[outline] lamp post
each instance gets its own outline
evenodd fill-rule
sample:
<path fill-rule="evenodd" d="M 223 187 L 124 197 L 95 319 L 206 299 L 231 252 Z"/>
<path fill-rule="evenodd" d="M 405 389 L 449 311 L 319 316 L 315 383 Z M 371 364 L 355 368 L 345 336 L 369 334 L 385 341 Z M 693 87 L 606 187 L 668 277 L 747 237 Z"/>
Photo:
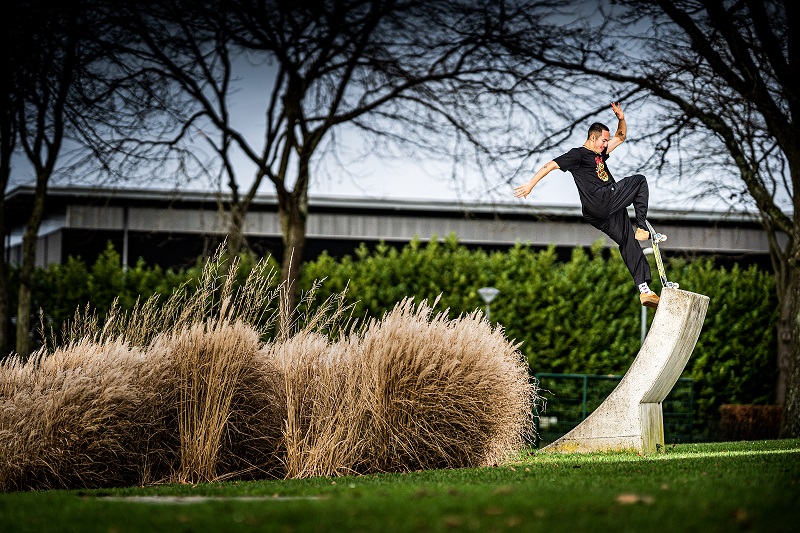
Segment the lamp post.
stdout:
<path fill-rule="evenodd" d="M 640 345 L 643 345 L 646 336 L 647 330 L 647 309 L 645 306 L 641 306 L 641 336 Z M 652 247 L 650 247 L 643 249 L 644 256 L 653 255 L 654 251 Z"/>
<path fill-rule="evenodd" d="M 477 290 L 484 301 L 486 305 L 486 314 L 487 322 L 490 322 L 490 304 L 493 299 L 498 295 L 500 291 L 493 287 L 484 287 Z"/>

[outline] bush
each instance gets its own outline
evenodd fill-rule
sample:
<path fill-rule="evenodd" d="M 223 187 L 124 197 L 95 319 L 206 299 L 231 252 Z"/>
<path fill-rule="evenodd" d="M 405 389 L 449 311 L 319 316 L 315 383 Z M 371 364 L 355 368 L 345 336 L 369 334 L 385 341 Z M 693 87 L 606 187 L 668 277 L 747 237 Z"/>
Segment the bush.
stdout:
<path fill-rule="evenodd" d="M 92 313 L 79 315 L 64 329 L 66 346 L 51 351 L 45 345 L 26 364 L 14 355 L 0 365 L 0 490 L 142 484 L 164 481 L 193 482 L 243 477 L 334 475 L 492 464 L 519 450 L 532 428 L 532 413 L 536 395 L 516 346 L 505 338 L 501 328 L 492 328 L 476 313 L 453 320 L 407 300 L 386 316 L 346 335 L 336 324 L 348 310 L 331 299 L 297 321 L 281 316 L 281 323 L 294 325 L 272 340 L 262 340 L 270 329 L 277 295 L 264 263 L 256 264 L 240 286 L 237 261 L 231 262 L 223 279 L 220 260 L 208 264 L 193 287 L 182 286 L 163 303 L 155 296 L 125 312 L 113 305 L 102 322 Z"/>
<path fill-rule="evenodd" d="M 754 267 L 743 269 L 736 266 L 730 269 L 716 268 L 711 261 L 705 260 L 691 263 L 677 262 L 672 264 L 682 287 L 691 287 L 710 297 L 706 319 L 695 349 L 683 375 L 695 379 L 695 420 L 699 421 L 700 437 L 715 438 L 714 429 L 718 424 L 720 406 L 724 404 L 767 404 L 774 401 L 774 390 L 777 376 L 776 361 L 777 340 L 776 327 L 778 316 L 774 277 Z"/>
<path fill-rule="evenodd" d="M 363 245 L 354 256 L 336 260 L 326 255 L 306 265 L 303 279 L 306 286 L 315 278 L 327 278 L 322 292 L 347 290 L 347 301 L 355 305 L 356 316 L 382 316 L 405 296 L 432 303 L 438 295 L 452 317 L 485 307 L 476 290 L 483 286 L 495 286 L 501 293 L 491 305 L 491 321 L 502 324 L 509 338 L 517 340 L 534 373 L 624 374 L 640 348 L 640 306 L 637 292 L 616 248 L 606 253 L 598 243 L 587 252 L 576 247 L 569 262 L 559 264 L 554 248 L 538 251 L 520 243 L 506 252 L 469 251 L 452 235 L 441 241 L 435 238 L 425 245 L 416 239 L 399 250 L 383 244 L 371 252 Z M 710 260 L 672 261 L 667 266 L 671 278 L 679 281 L 683 289 L 710 295 L 711 301 L 700 338 L 683 376 L 695 379 L 694 430 L 702 438 L 712 438 L 722 403 L 769 403 L 772 399 L 775 377 L 775 329 L 777 310 L 773 276 L 756 268 L 719 268 Z"/>
<path fill-rule="evenodd" d="M 415 307 L 406 299 L 380 320 L 373 320 L 364 331 L 333 344 L 318 336 L 301 335 L 269 349 L 269 358 L 283 369 L 287 385 L 287 428 L 286 435 L 288 475 L 294 477 L 389 472 L 491 465 L 506 459 L 510 453 L 521 448 L 532 429 L 533 403 L 536 397 L 528 378 L 527 367 L 514 347 L 499 328 L 492 328 L 475 313 L 449 321 L 443 313 L 435 315 L 426 303 Z"/>
<path fill-rule="evenodd" d="M 92 311 L 77 315 L 64 329 L 64 346 L 51 352 L 45 345 L 26 363 L 14 355 L 0 365 L 0 443 L 6 451 L 0 464 L 0 489 L 102 486 L 118 484 L 139 484 L 167 480 L 192 482 L 216 479 L 247 463 L 247 472 L 272 465 L 251 463 L 254 457 L 273 457 L 280 430 L 280 418 L 266 417 L 275 427 L 264 432 L 262 421 L 273 406 L 263 405 L 248 413 L 238 412 L 255 399 L 270 399 L 276 396 L 274 373 L 264 372 L 254 359 L 259 347 L 260 326 L 274 296 L 266 263 L 255 266 L 242 285 L 237 287 L 235 274 L 219 285 L 222 260 L 219 256 L 205 266 L 191 291 L 184 284 L 163 302 L 157 294 L 126 311 L 112 304 L 101 321 Z M 238 271 L 238 261 L 231 261 L 230 272 Z"/>
<path fill-rule="evenodd" d="M 346 290 L 345 301 L 356 318 L 382 317 L 407 296 L 419 303 L 437 301 L 450 319 L 485 307 L 476 290 L 491 285 L 502 291 L 491 307 L 492 322 L 503 325 L 507 336 L 521 343 L 519 348 L 535 372 L 605 374 L 624 374 L 639 349 L 640 307 L 634 286 L 617 250 L 605 251 L 599 243 L 587 251 L 577 247 L 568 262 L 559 262 L 554 248 L 537 251 L 521 243 L 502 253 L 467 249 L 454 235 L 422 243 L 418 238 L 399 249 L 382 243 L 372 250 L 362 245 L 353 255 L 337 260 L 325 254 L 305 265 L 300 285 L 306 292 L 319 280 L 326 280 L 317 290 L 318 302 Z M 712 439 L 719 420 L 719 407 L 724 403 L 762 404 L 774 401 L 777 304 L 773 276 L 754 267 L 725 269 L 715 266 L 712 260 L 671 261 L 667 267 L 670 275 L 685 289 L 709 295 L 711 299 L 703 330 L 683 376 L 695 379 L 694 411 L 695 435 Z M 140 263 L 124 272 L 112 247 L 90 268 L 74 258 L 65 265 L 53 265 L 37 273 L 36 304 L 44 308 L 46 321 L 59 331 L 60 324 L 86 303 L 108 309 L 116 294 L 121 312 L 131 310 L 138 296 L 167 295 L 186 282 L 188 292 L 197 290 L 203 265 L 177 273 Z M 255 264 L 254 258 L 245 255 L 240 258 L 234 286 L 242 286 Z M 313 314 L 316 308 L 312 302 L 301 310 Z M 275 332 L 264 330 L 266 338 Z"/>
<path fill-rule="evenodd" d="M 160 480 L 170 472 L 177 457 L 178 434 L 174 431 L 175 379 L 174 361 L 160 353 L 147 352 L 118 341 L 98 343 L 83 339 L 47 354 L 40 352 L 25 364 L 14 356 L 0 366 L 0 431 L 0 490 L 142 484 Z"/>
<path fill-rule="evenodd" d="M 308 263 L 304 270 L 304 287 L 313 279 L 327 279 L 322 291 L 337 292 L 347 289 L 347 300 L 355 306 L 355 316 L 380 316 L 392 309 L 396 302 L 410 296 L 419 302 L 440 300 L 441 307 L 448 309 L 451 317 L 485 307 L 476 290 L 489 284 L 500 290 L 500 295 L 492 304 L 492 320 L 503 325 L 509 337 L 522 341 L 521 350 L 537 372 L 615 373 L 626 369 L 639 347 L 639 302 L 628 273 L 615 251 L 612 261 L 603 260 L 600 244 L 596 245 L 589 254 L 577 247 L 570 262 L 559 265 L 554 248 L 539 252 L 519 244 L 506 253 L 467 250 L 453 235 L 441 242 L 435 239 L 423 246 L 417 239 L 399 251 L 384 244 L 371 253 L 363 246 L 357 251 L 355 259 L 347 257 L 338 262 L 324 254 L 316 261 Z"/>
<path fill-rule="evenodd" d="M 771 405 L 733 405 L 727 404 L 720 407 L 721 418 L 720 423 L 720 434 L 724 440 L 750 440 L 777 439 L 779 434 L 782 410 L 781 406 Z"/>
<path fill-rule="evenodd" d="M 65 264 L 51 264 L 47 268 L 37 269 L 32 289 L 32 312 L 35 316 L 42 310 L 41 322 L 46 331 L 35 331 L 35 342 L 39 347 L 44 341 L 42 334 L 59 343 L 63 340 L 61 328 L 63 324 L 73 319 L 77 310 L 84 313 L 87 309 L 101 313 L 98 318 L 102 320 L 115 303 L 117 308 L 126 311 L 132 309 L 138 301 L 143 302 L 155 294 L 165 298 L 181 285 L 198 276 L 201 269 L 197 268 L 179 272 L 148 265 L 140 258 L 134 266 L 124 269 L 119 255 L 109 241 L 106 249 L 91 267 L 78 257 L 69 257 Z M 11 268 L 9 274 L 9 307 L 12 315 L 17 310 L 18 285 L 18 269 Z M 9 332 L 9 346 L 14 346 L 16 330 L 6 325 Z M 31 323 L 40 324 L 38 315 Z"/>

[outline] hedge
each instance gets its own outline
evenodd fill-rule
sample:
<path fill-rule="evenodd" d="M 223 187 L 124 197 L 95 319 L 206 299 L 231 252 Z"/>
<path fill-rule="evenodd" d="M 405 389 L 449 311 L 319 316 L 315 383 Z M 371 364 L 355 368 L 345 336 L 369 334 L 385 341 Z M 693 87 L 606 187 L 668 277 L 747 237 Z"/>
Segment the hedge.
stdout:
<path fill-rule="evenodd" d="M 570 262 L 559 263 L 554 247 L 539 252 L 520 243 L 506 252 L 470 251 L 452 235 L 442 240 L 434 239 L 424 244 L 417 239 L 400 249 L 380 244 L 373 251 L 362 245 L 353 256 L 337 260 L 325 254 L 304 268 L 303 286 L 315 279 L 327 278 L 321 296 L 347 288 L 347 299 L 356 306 L 355 316 L 381 316 L 406 294 L 431 301 L 441 294 L 440 307 L 449 308 L 452 316 L 485 306 L 476 290 L 484 286 L 493 286 L 501 291 L 491 305 L 491 319 L 503 326 L 508 337 L 516 340 L 534 372 L 605 374 L 624 374 L 639 350 L 641 325 L 639 295 L 616 248 L 606 253 L 599 242 L 587 252 L 580 248 L 574 248 Z M 690 262 L 674 260 L 668 264 L 669 273 L 683 289 L 708 295 L 711 301 L 700 338 L 683 376 L 695 379 L 695 427 L 698 438 L 713 438 L 719 418 L 719 407 L 724 403 L 763 404 L 773 400 L 776 371 L 775 363 L 777 307 L 773 275 L 753 267 L 717 268 L 709 258 Z M 653 288 L 661 290 L 656 280 Z"/>
<path fill-rule="evenodd" d="M 317 302 L 346 289 L 346 300 L 353 305 L 355 318 L 380 317 L 406 296 L 432 303 L 439 297 L 438 309 L 448 308 L 452 317 L 485 306 L 476 290 L 487 285 L 501 290 L 491 305 L 491 321 L 502 325 L 508 337 L 517 341 L 533 372 L 605 374 L 624 374 L 638 351 L 640 340 L 640 306 L 636 289 L 616 249 L 606 252 L 599 242 L 589 250 L 575 248 L 569 261 L 559 262 L 554 247 L 539 251 L 520 243 L 506 252 L 470 250 L 451 235 L 442 240 L 435 238 L 426 243 L 416 239 L 399 249 L 383 243 L 371 250 L 362 244 L 353 255 L 336 259 L 325 253 L 305 265 L 300 282 L 300 290 L 308 290 L 316 280 L 325 279 L 317 291 Z M 695 379 L 695 426 L 698 437 L 713 438 L 721 404 L 765 404 L 772 401 L 776 374 L 775 362 L 777 308 L 773 275 L 756 268 L 721 268 L 708 259 L 690 261 L 672 260 L 668 266 L 670 277 L 680 282 L 681 288 L 710 296 L 710 304 L 701 336 L 683 376 Z M 116 298 L 123 308 L 130 308 L 139 296 L 146 298 L 154 293 L 168 294 L 176 287 L 196 277 L 198 267 L 177 271 L 146 265 L 141 261 L 123 273 L 118 253 L 110 245 L 91 268 L 78 258 L 37 271 L 34 304 L 44 310 L 45 321 L 56 329 L 88 302 L 99 310 L 107 309 Z M 254 260 L 245 256 L 239 274 L 245 276 Z"/>

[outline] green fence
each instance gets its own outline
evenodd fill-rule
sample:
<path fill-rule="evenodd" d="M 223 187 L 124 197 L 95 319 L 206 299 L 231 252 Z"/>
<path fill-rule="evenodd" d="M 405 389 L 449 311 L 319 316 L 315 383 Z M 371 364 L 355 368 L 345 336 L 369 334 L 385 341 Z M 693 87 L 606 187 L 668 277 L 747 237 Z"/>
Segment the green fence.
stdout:
<path fill-rule="evenodd" d="M 580 423 L 599 406 L 618 384 L 622 377 L 617 375 L 598 375 L 541 373 L 536 375 L 542 394 L 546 400 L 546 409 L 536 413 L 537 446 L 544 446 L 558 439 Z M 689 378 L 680 378 L 662 404 L 664 425 L 665 443 L 692 442 L 693 411 L 693 388 L 694 380 Z"/>

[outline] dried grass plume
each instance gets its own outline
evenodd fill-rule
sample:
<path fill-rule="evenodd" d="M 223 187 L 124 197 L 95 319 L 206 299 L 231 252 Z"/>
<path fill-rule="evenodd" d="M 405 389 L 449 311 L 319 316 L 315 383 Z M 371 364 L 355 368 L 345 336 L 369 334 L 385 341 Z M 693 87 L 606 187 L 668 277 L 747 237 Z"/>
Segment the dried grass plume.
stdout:
<path fill-rule="evenodd" d="M 242 286 L 234 284 L 238 263 L 223 264 L 222 254 L 208 263 L 196 285 L 182 287 L 164 301 L 153 298 L 125 313 L 115 305 L 102 323 L 93 312 L 76 313 L 76 319 L 65 328 L 62 347 L 45 346 L 27 362 L 11 356 L 0 367 L 0 490 L 138 485 L 167 481 L 196 482 L 230 478 L 297 477 L 494 465 L 523 447 L 532 429 L 533 406 L 539 397 L 520 353 L 499 327 L 493 327 L 477 312 L 453 319 L 424 302 L 416 305 L 408 298 L 379 320 L 349 327 L 351 309 L 340 294 L 314 307 L 312 289 L 291 312 L 279 304 L 284 287 L 275 288 L 266 261 L 258 263 Z M 271 328 L 277 322 L 284 326 L 275 336 Z"/>

